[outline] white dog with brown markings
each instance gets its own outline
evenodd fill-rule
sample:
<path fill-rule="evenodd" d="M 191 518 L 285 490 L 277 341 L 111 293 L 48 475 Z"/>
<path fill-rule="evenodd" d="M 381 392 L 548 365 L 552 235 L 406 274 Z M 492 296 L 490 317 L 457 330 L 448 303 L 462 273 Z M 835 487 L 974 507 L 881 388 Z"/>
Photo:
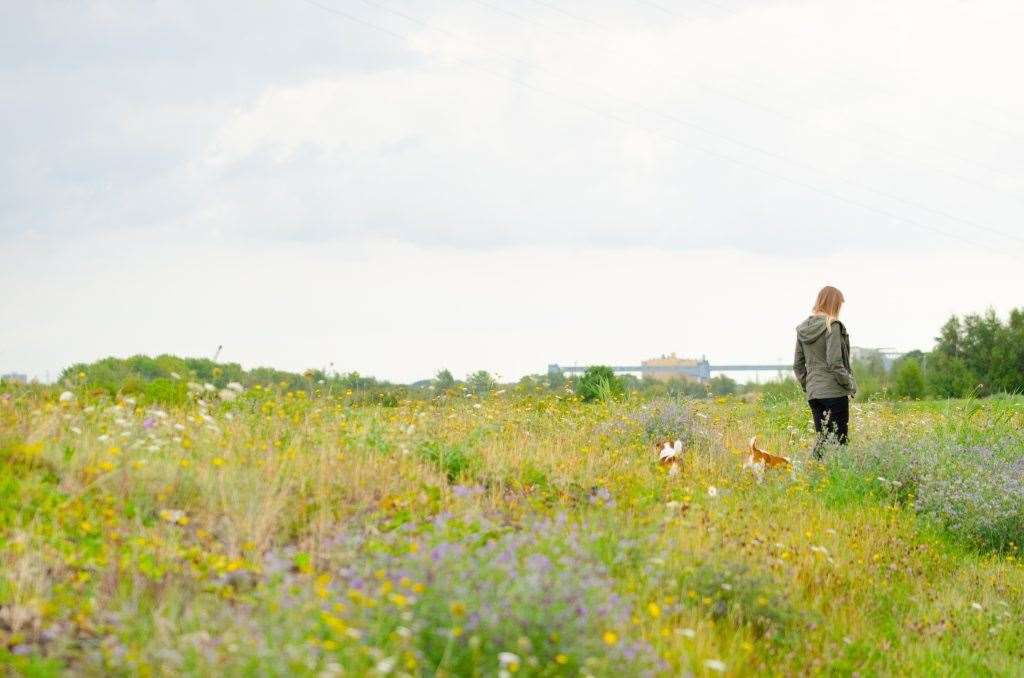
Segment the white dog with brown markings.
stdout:
<path fill-rule="evenodd" d="M 759 483 L 763 480 L 764 473 L 766 468 L 785 467 L 792 467 L 790 459 L 786 457 L 772 454 L 761 449 L 757 445 L 757 436 L 755 435 L 750 439 L 749 448 L 749 453 L 743 465 L 743 470 L 750 470 L 756 477 Z"/>
<path fill-rule="evenodd" d="M 682 461 L 683 445 L 682 441 L 678 439 L 673 442 L 669 440 L 662 441 L 655 443 L 655 449 L 659 451 L 659 463 L 663 466 L 668 467 L 668 476 L 677 476 L 680 472 L 680 465 Z"/>

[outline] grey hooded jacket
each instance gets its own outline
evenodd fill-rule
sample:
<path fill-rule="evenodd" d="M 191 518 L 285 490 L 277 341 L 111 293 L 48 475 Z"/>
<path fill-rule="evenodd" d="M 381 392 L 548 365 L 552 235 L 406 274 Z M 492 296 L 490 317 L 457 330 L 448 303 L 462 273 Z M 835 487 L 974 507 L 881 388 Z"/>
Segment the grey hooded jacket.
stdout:
<path fill-rule="evenodd" d="M 854 395 L 858 389 L 851 370 L 849 336 L 844 325 L 837 320 L 831 322 L 831 327 L 827 326 L 825 317 L 813 314 L 798 326 L 794 362 L 794 374 L 809 399 L 833 398 Z"/>

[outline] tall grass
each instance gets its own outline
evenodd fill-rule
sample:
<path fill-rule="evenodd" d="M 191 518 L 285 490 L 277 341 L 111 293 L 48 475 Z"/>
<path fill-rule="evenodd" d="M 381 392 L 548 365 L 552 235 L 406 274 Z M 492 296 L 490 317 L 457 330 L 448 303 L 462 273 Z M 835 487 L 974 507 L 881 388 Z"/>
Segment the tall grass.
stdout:
<path fill-rule="evenodd" d="M 1011 674 L 1017 666 L 1024 579 L 1014 548 L 1021 520 L 1014 509 L 1020 465 L 1020 416 L 1013 400 L 933 404 L 881 403 L 854 406 L 854 443 L 819 465 L 806 458 L 812 440 L 802 402 L 644 400 L 636 395 L 584 404 L 574 396 L 541 393 L 448 395 L 429 400 L 387 402 L 263 387 L 232 397 L 202 391 L 170 406 L 80 391 L 62 402 L 54 390 L 13 387 L 0 402 L 0 664 L 17 673 L 196 675 L 656 675 L 933 674 L 953 670 Z M 760 432 L 764 446 L 793 455 L 797 472 L 768 473 L 761 483 L 741 469 L 743 439 Z M 658 464 L 651 442 L 677 438 L 687 444 L 681 474 L 670 478 Z"/>

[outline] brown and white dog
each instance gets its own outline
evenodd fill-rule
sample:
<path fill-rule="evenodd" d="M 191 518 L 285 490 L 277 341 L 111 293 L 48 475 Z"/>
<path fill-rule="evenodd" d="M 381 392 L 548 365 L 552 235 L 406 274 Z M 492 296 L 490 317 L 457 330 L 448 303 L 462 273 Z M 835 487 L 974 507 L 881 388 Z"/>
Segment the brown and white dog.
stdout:
<path fill-rule="evenodd" d="M 683 445 L 682 441 L 677 439 L 673 442 L 669 440 L 662 441 L 655 443 L 655 448 L 659 453 L 659 463 L 663 466 L 668 467 L 668 476 L 675 476 L 679 474 L 680 470 L 680 465 L 682 461 Z"/>
<path fill-rule="evenodd" d="M 751 470 L 761 483 L 765 468 L 784 467 L 791 467 L 791 462 L 789 458 L 772 454 L 761 449 L 757 446 L 756 435 L 750 439 L 749 448 L 749 453 L 742 468 Z"/>

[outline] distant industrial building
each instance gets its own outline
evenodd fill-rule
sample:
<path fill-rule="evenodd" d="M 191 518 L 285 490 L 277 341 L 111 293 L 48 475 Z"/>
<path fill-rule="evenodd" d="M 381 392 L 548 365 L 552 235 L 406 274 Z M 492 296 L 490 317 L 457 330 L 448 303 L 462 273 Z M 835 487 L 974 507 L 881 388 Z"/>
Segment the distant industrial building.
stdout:
<path fill-rule="evenodd" d="M 641 361 L 641 378 L 663 382 L 667 382 L 676 379 L 681 379 L 693 382 L 700 382 L 702 373 L 699 366 L 707 360 L 688 359 L 678 358 L 675 352 L 671 354 Z M 662 368 L 689 368 L 669 371 Z"/>
<path fill-rule="evenodd" d="M 713 373 L 734 372 L 777 373 L 781 379 L 792 375 L 793 364 L 759 364 L 755 363 L 733 364 L 712 364 L 704 357 L 698 359 L 680 358 L 674 353 L 641 361 L 640 365 L 621 365 L 607 364 L 615 373 L 639 375 L 643 378 L 664 382 L 681 379 L 701 383 L 708 381 Z M 877 361 L 888 371 L 904 353 L 888 348 L 875 348 L 851 347 L 851 359 L 861 361 Z M 578 365 L 564 366 L 551 363 L 548 367 L 548 374 L 583 374 L 590 365 Z"/>
<path fill-rule="evenodd" d="M 891 348 L 876 348 L 856 347 L 850 348 L 850 354 L 851 360 L 869 362 L 878 361 L 886 371 L 890 371 L 893 365 L 904 353 Z"/>
<path fill-rule="evenodd" d="M 680 359 L 674 353 L 643 361 L 640 365 L 608 365 L 616 373 L 625 373 L 638 374 L 644 377 L 664 381 L 675 379 L 683 379 L 702 383 L 710 379 L 713 372 L 777 372 L 787 374 L 792 372 L 792 364 L 781 365 L 751 364 L 713 365 L 704 358 L 698 359 Z M 558 364 L 548 364 L 548 374 L 582 374 L 588 369 L 589 365 L 562 366 Z"/>
<path fill-rule="evenodd" d="M 19 373 L 8 373 L 1 376 L 0 381 L 5 382 L 25 384 L 29 381 L 27 375 Z"/>

